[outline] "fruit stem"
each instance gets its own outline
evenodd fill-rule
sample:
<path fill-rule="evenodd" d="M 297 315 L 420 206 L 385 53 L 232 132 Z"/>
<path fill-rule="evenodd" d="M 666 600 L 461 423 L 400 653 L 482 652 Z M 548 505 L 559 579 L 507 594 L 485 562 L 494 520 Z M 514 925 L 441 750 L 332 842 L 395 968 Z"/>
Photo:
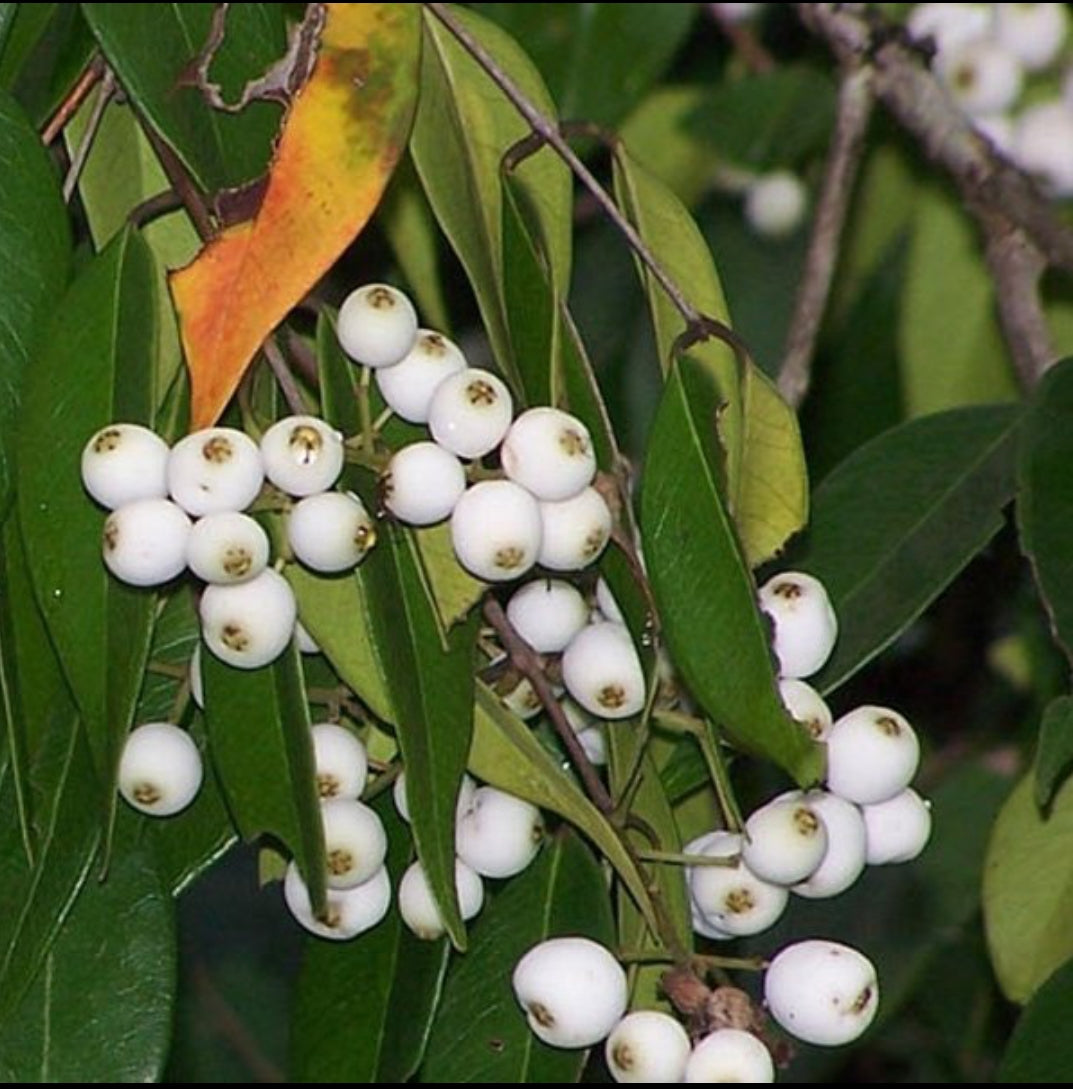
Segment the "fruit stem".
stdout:
<path fill-rule="evenodd" d="M 363 449 L 370 453 L 374 450 L 376 432 L 371 413 L 370 386 L 372 377 L 372 369 L 368 367 L 362 367 L 357 397 Z"/>
<path fill-rule="evenodd" d="M 652 849 L 636 849 L 636 855 L 640 860 L 676 865 L 696 867 L 712 866 L 732 868 L 736 866 L 740 858 L 739 853 L 723 856 L 714 856 L 701 855 Z"/>
<path fill-rule="evenodd" d="M 273 335 L 269 335 L 262 344 L 262 351 L 274 375 L 290 411 L 293 415 L 306 415 L 308 409 L 290 367 Z"/>

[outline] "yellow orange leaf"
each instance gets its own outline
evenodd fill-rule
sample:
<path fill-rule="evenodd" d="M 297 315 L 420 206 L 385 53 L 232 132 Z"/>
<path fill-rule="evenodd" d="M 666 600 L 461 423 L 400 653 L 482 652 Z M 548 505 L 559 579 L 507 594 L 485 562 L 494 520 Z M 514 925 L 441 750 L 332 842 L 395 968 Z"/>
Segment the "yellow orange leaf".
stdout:
<path fill-rule="evenodd" d="M 328 269 L 368 221 L 403 150 L 416 103 L 420 40 L 419 5 L 328 3 L 319 50 L 311 76 L 292 101 L 269 174 L 265 197 L 254 218 L 225 230 L 205 246 L 193 263 L 172 274 L 170 282 L 191 380 L 191 427 L 209 426 L 217 420 L 265 338 Z"/>

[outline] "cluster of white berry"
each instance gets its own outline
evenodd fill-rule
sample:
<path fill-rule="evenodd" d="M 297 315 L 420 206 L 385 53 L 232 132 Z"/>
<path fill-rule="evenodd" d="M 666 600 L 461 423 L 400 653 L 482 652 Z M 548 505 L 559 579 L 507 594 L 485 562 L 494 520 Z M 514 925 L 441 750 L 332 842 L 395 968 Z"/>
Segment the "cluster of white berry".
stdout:
<path fill-rule="evenodd" d="M 1017 165 L 1034 176 L 1051 196 L 1062 198 L 1073 196 L 1073 70 L 1064 51 L 1069 24 L 1065 3 L 928 3 L 916 5 L 908 17 L 908 30 L 919 41 L 931 40 L 935 47 L 934 69 L 980 132 Z"/>

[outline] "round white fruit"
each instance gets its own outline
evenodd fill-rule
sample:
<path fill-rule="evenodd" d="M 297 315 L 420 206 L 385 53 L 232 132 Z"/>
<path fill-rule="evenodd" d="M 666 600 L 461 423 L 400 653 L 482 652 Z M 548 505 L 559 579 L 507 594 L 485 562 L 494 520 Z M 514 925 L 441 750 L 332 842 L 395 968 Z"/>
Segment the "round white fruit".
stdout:
<path fill-rule="evenodd" d="M 805 678 L 817 672 L 828 659 L 837 637 L 837 619 L 823 584 L 813 576 L 799 572 L 786 572 L 770 578 L 759 590 L 759 605 L 774 623 L 773 647 L 782 677 Z"/>
<path fill-rule="evenodd" d="M 345 727 L 337 723 L 325 722 L 312 725 L 311 733 L 314 751 L 316 779 L 319 797 L 323 800 L 336 797 L 358 799 L 365 787 L 367 777 L 368 763 L 365 746 L 359 738 Z"/>
<path fill-rule="evenodd" d="M 791 891 L 806 898 L 817 899 L 833 897 L 848 889 L 859 877 L 865 865 L 865 829 L 861 809 L 835 794 L 820 790 L 806 792 L 794 791 L 782 797 L 805 802 L 823 820 L 827 833 L 827 850 L 819 867 L 805 880 L 792 886 Z"/>
<path fill-rule="evenodd" d="M 938 73 L 963 110 L 972 116 L 988 116 L 1001 113 L 1012 107 L 1020 93 L 1023 79 L 1021 64 L 1013 53 L 993 41 L 979 40 L 945 53 L 939 58 L 936 66 Z"/>
<path fill-rule="evenodd" d="M 539 579 L 527 583 L 514 592 L 507 604 L 507 616 L 519 635 L 537 652 L 552 654 L 562 652 L 588 622 L 589 608 L 579 590 L 572 584 L 560 579 Z"/>
<path fill-rule="evenodd" d="M 826 826 L 817 812 L 801 799 L 789 798 L 770 802 L 752 813 L 746 821 L 742 846 L 742 859 L 751 871 L 759 877 L 774 884 L 791 885 L 806 879 L 818 869 L 827 851 L 828 841 Z"/>
<path fill-rule="evenodd" d="M 188 513 L 196 517 L 220 511 L 236 511 L 245 509 L 257 497 L 264 480 L 263 464 L 258 446 L 244 433 L 231 428 L 215 427 L 194 432 L 178 442 L 170 452 L 167 469 L 168 487 L 172 499 Z"/>
<path fill-rule="evenodd" d="M 399 363 L 413 347 L 417 334 L 417 317 L 413 305 L 405 294 L 396 288 L 386 284 L 374 283 L 357 288 L 348 295 L 340 308 L 337 323 L 337 337 L 342 348 L 351 359 L 370 368 L 389 367 Z"/>
<path fill-rule="evenodd" d="M 140 425 L 125 423 L 115 423 L 102 428 L 85 445 L 81 459 L 81 473 L 84 486 L 91 496 L 104 507 L 113 509 L 141 499 L 164 498 L 168 495 L 167 481 L 168 445 L 156 433 Z"/>
<path fill-rule="evenodd" d="M 574 1049 L 590 1047 L 607 1037 L 625 1012 L 627 1000 L 627 980 L 622 966 L 606 948 L 590 939 L 579 937 L 551 938 L 531 948 L 516 965 L 512 978 L 515 995 L 525 1011 L 530 1028 L 543 1041 L 551 1046 Z"/>
<path fill-rule="evenodd" d="M 752 1033 L 732 1028 L 723 1028 L 716 1030 L 698 1042 L 689 1057 L 683 1080 L 687 1083 L 770 1083 L 775 1081 L 774 1063 L 769 1049 Z"/>
<path fill-rule="evenodd" d="M 746 190 L 744 210 L 746 221 L 754 232 L 763 237 L 777 240 L 789 237 L 798 229 L 804 220 L 808 204 L 807 190 L 799 177 L 790 171 L 777 171 L 758 177 Z"/>
<path fill-rule="evenodd" d="M 481 457 L 493 450 L 503 439 L 512 423 L 513 403 L 509 390 L 497 376 L 482 369 L 468 368 L 446 377 L 436 388 L 428 409 L 428 427 L 433 438 L 437 443 L 461 458 L 472 459 Z"/>
<path fill-rule="evenodd" d="M 833 725 L 827 739 L 827 786 L 830 791 L 860 805 L 870 805 L 893 798 L 909 785 L 918 767 L 920 755 L 919 742 L 915 732 L 905 718 L 897 712 L 883 707 L 864 705 L 839 718 Z"/>
<path fill-rule="evenodd" d="M 294 505 L 287 518 L 287 539 L 296 558 L 312 570 L 323 573 L 336 573 L 349 570 L 361 562 L 376 542 L 376 532 L 373 522 L 360 498 L 353 493 L 332 491 L 306 497 Z"/>
<path fill-rule="evenodd" d="M 383 864 L 387 847 L 386 835 L 379 817 L 374 811 L 362 802 L 347 798 L 332 798 L 322 802 L 321 813 L 324 830 L 328 886 L 335 889 L 352 888 L 368 880 Z"/>
<path fill-rule="evenodd" d="M 1064 4 L 1056 3 L 995 3 L 995 36 L 1000 45 L 1015 55 L 1028 71 L 1037 71 L 1050 65 L 1060 52 L 1066 37 L 1068 25 L 1068 13 Z"/>
<path fill-rule="evenodd" d="M 193 525 L 187 541 L 186 562 L 195 575 L 207 582 L 226 584 L 243 582 L 260 574 L 267 566 L 270 555 L 269 540 L 263 528 L 249 515 L 233 511 L 223 511 L 202 517 Z"/>
<path fill-rule="evenodd" d="M 640 1010 L 627 1014 L 615 1027 L 605 1042 L 605 1059 L 609 1070 L 616 1083 L 677 1083 L 683 1080 L 691 1049 L 689 1037 L 683 1025 L 669 1014 L 654 1010 Z"/>
<path fill-rule="evenodd" d="M 423 526 L 436 524 L 449 516 L 466 489 L 465 470 L 456 456 L 434 442 L 417 442 L 401 448 L 392 457 L 381 479 L 380 486 L 383 505 L 394 516 L 407 524 Z"/>
<path fill-rule="evenodd" d="M 286 417 L 273 425 L 262 436 L 260 447 L 266 476 L 279 489 L 292 496 L 310 496 L 326 490 L 336 482 L 343 468 L 345 453 L 342 434 L 317 417 L 304 415 Z"/>
<path fill-rule="evenodd" d="M 464 354 L 453 342 L 441 333 L 422 329 L 417 332 L 415 343 L 405 357 L 396 365 L 379 369 L 375 372 L 377 384 L 386 403 L 401 418 L 412 423 L 423 424 L 428 422 L 430 405 L 435 391 L 443 381 L 451 375 L 466 369 L 467 363 Z"/>
<path fill-rule="evenodd" d="M 597 490 L 590 486 L 571 498 L 557 502 L 540 501 L 539 508 L 542 531 L 542 542 L 537 560 L 542 566 L 554 571 L 578 571 L 593 563 L 602 553 L 610 538 L 612 526 L 612 516 L 606 502 Z"/>
<path fill-rule="evenodd" d="M 764 978 L 765 1001 L 773 1018 L 786 1032 L 808 1043 L 827 1046 L 843 1045 L 859 1037 L 870 1025 L 878 1009 L 878 981 L 874 966 L 864 955 L 848 946 L 825 940 L 806 940 L 784 948 L 771 961 Z"/>
<path fill-rule="evenodd" d="M 867 841 L 866 856 L 868 864 L 876 865 L 909 862 L 922 852 L 930 837 L 932 822 L 930 807 L 912 788 L 908 788 L 887 801 L 862 806 Z"/>
<path fill-rule="evenodd" d="M 638 714 L 644 707 L 646 693 L 644 673 L 628 630 L 624 625 L 609 621 L 602 621 L 583 628 L 566 647 L 562 657 L 563 682 L 572 698 L 587 711 L 603 719 L 620 719 Z"/>
<path fill-rule="evenodd" d="M 1016 164 L 1037 179 L 1044 190 L 1051 196 L 1062 198 L 1073 195 L 1073 107 L 1061 100 L 1048 100 L 1030 106 L 1020 113 L 1014 123 L 1014 131 L 1009 153 Z"/>
<path fill-rule="evenodd" d="M 456 828 L 456 850 L 460 859 L 482 876 L 493 878 L 509 877 L 524 870 L 537 854 L 544 837 L 544 823 L 539 809 L 527 801 L 490 786 L 482 786 L 475 790 L 467 805 L 459 811 Z"/>
<path fill-rule="evenodd" d="M 433 896 L 423 867 L 419 861 L 414 861 L 406 870 L 400 882 L 397 895 L 399 911 L 404 923 L 419 939 L 432 941 L 440 938 L 446 931 L 440 910 Z M 456 858 L 455 869 L 455 885 L 460 913 L 463 920 L 469 920 L 478 914 L 483 904 L 484 892 L 481 877 L 470 867 Z"/>
<path fill-rule="evenodd" d="M 792 718 L 803 725 L 813 739 L 817 741 L 825 741 L 833 722 L 833 716 L 827 703 L 811 685 L 801 679 L 784 677 L 777 682 L 781 700 Z"/>
<path fill-rule="evenodd" d="M 253 669 L 263 666 L 276 659 L 288 645 L 293 634 L 297 612 L 294 594 L 286 580 L 270 567 L 251 580 L 236 585 L 209 585 L 202 595 L 199 607 L 203 639 L 210 650 L 223 661 L 238 668 Z"/>
<path fill-rule="evenodd" d="M 155 722 L 137 726 L 126 738 L 119 762 L 118 783 L 120 794 L 132 807 L 152 816 L 171 816 L 186 808 L 196 797 L 203 779 L 203 765 L 197 745 L 186 731 L 171 723 Z"/>
<path fill-rule="evenodd" d="M 520 577 L 535 564 L 541 545 L 541 517 L 538 503 L 525 489 L 507 480 L 481 481 L 467 489 L 457 502 L 451 515 L 450 527 L 453 547 L 458 560 L 473 576 L 486 581 L 505 581 Z"/>
<path fill-rule="evenodd" d="M 115 577 L 131 585 L 143 587 L 159 585 L 176 577 L 186 569 L 186 548 L 191 529 L 190 519 L 177 505 L 167 499 L 141 499 L 124 505 L 111 512 L 105 520 L 102 536 L 102 554 L 106 566 Z"/>
<path fill-rule="evenodd" d="M 561 501 L 574 496 L 593 481 L 596 470 L 596 461 L 591 436 L 583 423 L 572 415 L 551 407 L 543 406 L 526 410 L 515 419 L 503 440 L 500 452 L 501 464 L 508 477 L 529 490 L 539 499 L 547 501 Z"/>
<path fill-rule="evenodd" d="M 707 923 L 719 932 L 736 937 L 757 934 L 769 928 L 781 917 L 788 903 L 789 894 L 787 888 L 764 881 L 753 873 L 744 863 L 740 861 L 733 865 L 698 865 L 690 868 L 689 882 L 691 897 Z M 714 858 L 726 857 L 726 841 L 718 841 L 698 853 Z"/>
<path fill-rule="evenodd" d="M 386 868 L 382 866 L 364 883 L 345 890 L 327 889 L 327 916 L 321 920 L 314 915 L 308 889 L 293 860 L 288 866 L 284 882 L 284 898 L 289 910 L 298 922 L 306 929 L 317 936 L 336 941 L 349 940 L 377 925 L 387 913 L 391 899 L 391 884 Z"/>

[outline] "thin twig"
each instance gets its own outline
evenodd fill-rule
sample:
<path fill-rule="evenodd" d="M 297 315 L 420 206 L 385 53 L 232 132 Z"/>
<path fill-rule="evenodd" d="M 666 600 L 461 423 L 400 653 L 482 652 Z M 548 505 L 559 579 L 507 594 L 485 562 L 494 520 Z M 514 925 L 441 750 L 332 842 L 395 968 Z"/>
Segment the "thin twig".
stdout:
<path fill-rule="evenodd" d="M 659 284 L 688 325 L 700 322 L 701 316 L 647 246 L 633 225 L 623 214 L 605 189 L 575 153 L 559 131 L 555 123 L 538 109 L 481 44 L 452 15 L 448 6 L 441 3 L 425 3 L 425 8 L 440 21 L 471 57 L 475 60 L 541 139 L 556 152 L 590 193 L 623 236 L 628 244 Z"/>
<path fill-rule="evenodd" d="M 609 814 L 615 809 L 613 800 L 585 753 L 558 700 L 544 672 L 540 658 L 516 631 L 499 602 L 493 597 L 487 597 L 483 608 L 484 616 L 497 633 L 513 665 L 531 684 L 579 775 L 591 800 L 605 814 Z"/>
<path fill-rule="evenodd" d="M 291 413 L 297 415 L 307 414 L 308 408 L 288 363 L 276 341 L 273 334 L 264 340 L 262 351 L 279 385 Z"/>
<path fill-rule="evenodd" d="M 64 202 L 69 203 L 72 197 L 99 130 L 106 109 L 114 94 L 116 87 L 115 77 L 111 69 L 105 69 L 100 81 L 100 88 L 87 121 L 87 126 L 71 159 L 70 165 L 63 182 L 62 193 Z"/>
<path fill-rule="evenodd" d="M 171 212 L 183 209 L 183 203 L 178 194 L 172 189 L 168 189 L 142 201 L 131 210 L 127 218 L 129 225 L 136 227 L 141 227 L 161 216 Z"/>
<path fill-rule="evenodd" d="M 203 195 L 193 180 L 185 165 L 167 142 L 162 139 L 149 122 L 142 121 L 141 128 L 162 167 L 171 187 L 179 196 L 201 241 L 207 241 L 215 234 L 212 218 Z"/>
<path fill-rule="evenodd" d="M 839 91 L 837 117 L 823 182 L 813 222 L 810 240 L 778 379 L 779 389 L 787 403 L 796 408 L 802 403 L 810 385 L 811 365 L 820 328 L 827 306 L 847 215 L 862 157 L 864 142 L 874 102 L 872 88 L 873 70 L 870 65 L 855 63 L 844 72 Z"/>
<path fill-rule="evenodd" d="M 96 53 L 55 111 L 42 132 L 42 142 L 47 146 L 51 145 L 77 112 L 92 90 L 103 76 L 105 69 L 104 58 Z"/>

